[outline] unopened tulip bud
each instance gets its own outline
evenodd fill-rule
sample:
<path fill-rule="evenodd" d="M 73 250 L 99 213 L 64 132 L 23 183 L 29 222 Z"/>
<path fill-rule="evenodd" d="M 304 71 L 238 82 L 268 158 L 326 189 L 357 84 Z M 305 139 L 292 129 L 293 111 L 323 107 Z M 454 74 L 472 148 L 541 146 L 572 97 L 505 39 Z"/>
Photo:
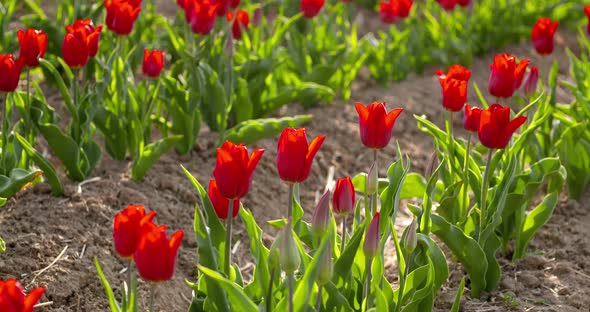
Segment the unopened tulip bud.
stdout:
<path fill-rule="evenodd" d="M 417 224 L 415 219 L 413 219 L 411 223 L 406 229 L 404 235 L 402 239 L 402 247 L 408 252 L 406 253 L 411 253 L 413 252 L 417 245 L 417 234 L 416 232 L 417 228 Z"/>
<path fill-rule="evenodd" d="M 530 70 L 527 76 L 523 85 L 523 90 L 526 96 L 530 98 L 531 97 L 535 94 L 537 89 L 539 77 L 539 72 L 537 67 L 533 66 Z"/>
<path fill-rule="evenodd" d="M 365 256 L 372 259 L 373 257 L 377 255 L 379 249 L 380 237 L 379 231 L 380 215 L 378 211 L 373 217 L 366 234 L 363 249 Z"/>
<path fill-rule="evenodd" d="M 438 155 L 437 151 L 434 151 L 431 155 L 427 165 L 425 169 L 424 176 L 427 179 L 431 176 L 439 164 Z"/>
<path fill-rule="evenodd" d="M 261 8 L 258 8 L 254 10 L 252 20 L 252 26 L 256 27 L 260 25 L 261 23 L 262 17 L 262 13 L 263 13 Z"/>
<path fill-rule="evenodd" d="M 289 222 L 285 228 L 282 236 L 280 250 L 279 261 L 282 269 L 285 273 L 290 274 L 294 273 L 299 267 L 301 261 L 297 244 L 294 238 L 290 219 Z"/>
<path fill-rule="evenodd" d="M 333 275 L 332 249 L 330 242 L 328 241 L 327 251 L 326 252 L 320 261 L 320 268 L 318 277 L 317 282 L 320 286 L 327 284 L 331 279 Z"/>
<path fill-rule="evenodd" d="M 280 268 L 280 247 L 284 230 L 284 229 L 280 231 L 279 232 L 275 238 L 275 239 L 270 248 L 269 255 L 269 265 L 271 269 L 274 268 Z"/>
<path fill-rule="evenodd" d="M 378 179 L 377 164 L 375 161 L 370 168 L 370 169 L 367 176 L 366 186 L 367 194 L 374 194 L 377 192 L 378 188 Z"/>
<path fill-rule="evenodd" d="M 326 232 L 330 223 L 331 219 L 329 203 L 330 197 L 330 191 L 326 191 L 323 196 L 319 200 L 313 215 L 312 220 L 312 229 L 315 235 L 319 236 L 323 236 Z"/>

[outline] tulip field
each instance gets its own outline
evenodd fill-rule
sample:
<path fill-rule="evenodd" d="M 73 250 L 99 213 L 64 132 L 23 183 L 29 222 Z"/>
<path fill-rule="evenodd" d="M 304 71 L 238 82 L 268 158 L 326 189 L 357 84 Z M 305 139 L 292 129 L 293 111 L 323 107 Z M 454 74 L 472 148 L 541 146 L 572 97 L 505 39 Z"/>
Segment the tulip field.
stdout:
<path fill-rule="evenodd" d="M 125 0 L 83 1 L 1 0 L 0 14 L 0 312 L 61 311 L 247 311 L 391 311 L 395 312 L 464 311 L 588 311 L 590 297 L 590 1 L 582 0 Z"/>

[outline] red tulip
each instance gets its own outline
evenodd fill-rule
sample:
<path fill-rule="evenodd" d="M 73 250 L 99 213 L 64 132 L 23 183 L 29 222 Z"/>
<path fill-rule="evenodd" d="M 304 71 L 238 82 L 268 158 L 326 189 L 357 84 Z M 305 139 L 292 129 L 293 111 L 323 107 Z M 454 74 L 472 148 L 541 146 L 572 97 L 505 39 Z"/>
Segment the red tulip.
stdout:
<path fill-rule="evenodd" d="M 47 35 L 40 30 L 36 30 L 30 28 L 25 31 L 21 30 L 20 29 L 17 33 L 20 49 L 19 59 L 23 58 L 24 66 L 34 67 L 39 65 L 39 59 L 43 57 L 46 51 L 47 45 Z"/>
<path fill-rule="evenodd" d="M 490 65 L 491 71 L 488 88 L 490 93 L 494 96 L 500 98 L 510 98 L 516 90 L 520 87 L 527 67 L 529 63 L 529 59 L 524 59 L 517 63 L 516 58 L 512 55 L 504 53 L 503 54 L 495 55 L 494 59 L 494 63 Z"/>
<path fill-rule="evenodd" d="M 380 3 L 380 18 L 383 23 L 387 24 L 391 24 L 395 23 L 398 16 L 397 13 L 397 8 L 395 4 L 394 0 L 392 0 L 388 2 L 382 1 Z"/>
<path fill-rule="evenodd" d="M 0 311 L 5 312 L 32 312 L 34 306 L 40 299 L 46 290 L 42 287 L 38 287 L 34 289 L 26 296 L 22 285 L 15 279 L 9 279 L 4 281 L 0 279 Z"/>
<path fill-rule="evenodd" d="M 249 22 L 249 17 L 247 12 L 243 10 L 237 10 L 235 16 L 235 21 L 234 19 L 234 15 L 231 11 L 227 13 L 227 19 L 230 23 L 233 19 L 232 32 L 233 38 L 237 40 L 241 39 L 242 35 L 242 29 L 244 30 L 248 28 Z"/>
<path fill-rule="evenodd" d="M 524 81 L 523 86 L 523 90 L 526 96 L 529 97 L 533 96 L 536 92 L 538 84 L 539 76 L 539 72 L 537 67 L 533 66 L 532 66 L 527 76 Z"/>
<path fill-rule="evenodd" d="M 212 179 L 209 183 L 208 190 L 208 195 L 216 214 L 219 218 L 224 220 L 228 218 L 229 199 L 223 197 L 219 191 L 216 180 Z M 233 201 L 232 217 L 236 217 L 239 211 L 240 206 L 240 202 L 238 199 Z"/>
<path fill-rule="evenodd" d="M 225 141 L 221 148 L 217 148 L 217 153 L 216 166 L 213 172 L 216 181 L 220 192 L 226 198 L 235 200 L 245 196 L 248 192 L 252 181 L 254 169 L 260 160 L 264 152 L 264 149 L 255 149 L 249 158 L 247 148 L 242 144 L 238 145 L 228 141 Z"/>
<path fill-rule="evenodd" d="M 263 13 L 261 8 L 256 8 L 253 13 L 252 20 L 252 25 L 255 27 L 259 26 L 261 22 Z"/>
<path fill-rule="evenodd" d="M 315 17 L 320 11 L 324 5 L 325 1 L 326 0 L 301 0 L 300 5 L 300 9 L 303 14 L 304 17 L 309 19 Z"/>
<path fill-rule="evenodd" d="M 443 9 L 448 11 L 453 10 L 456 5 L 458 4 L 458 0 L 436 0 L 441 6 Z"/>
<path fill-rule="evenodd" d="M 143 234 L 138 244 L 134 255 L 134 259 L 140 276 L 147 281 L 160 282 L 168 280 L 173 276 L 177 252 L 184 234 L 182 230 L 176 231 L 169 240 L 165 231 L 165 226 L 159 226 L 151 229 Z"/>
<path fill-rule="evenodd" d="M 95 28 L 93 24 L 92 20 L 88 19 L 83 20 L 81 19 L 74 22 L 73 26 L 66 26 L 67 33 L 74 32 L 73 29 L 83 28 L 85 32 L 87 37 L 87 43 L 89 54 L 89 58 L 95 57 L 98 51 L 98 47 L 101 33 L 103 26 L 101 25 Z"/>
<path fill-rule="evenodd" d="M 584 5 L 584 7 L 583 8 L 588 20 L 588 24 L 587 29 L 588 34 L 590 34 L 590 5 Z"/>
<path fill-rule="evenodd" d="M 472 0 L 458 0 L 458 4 L 463 7 L 466 7 L 470 5 L 471 1 Z"/>
<path fill-rule="evenodd" d="M 452 112 L 460 111 L 463 107 L 467 100 L 467 93 L 468 81 L 471 74 L 470 70 L 460 65 L 456 64 L 451 66 L 446 74 L 439 70 L 437 72 L 442 90 L 443 98 L 443 107 Z"/>
<path fill-rule="evenodd" d="M 235 9 L 236 8 L 239 6 L 241 1 L 239 0 L 231 0 L 231 2 L 230 7 Z"/>
<path fill-rule="evenodd" d="M 545 18 L 541 17 L 536 23 L 533 27 L 531 37 L 533 44 L 536 50 L 539 54 L 544 55 L 551 54 L 554 48 L 554 42 L 553 38 L 556 30 L 559 24 L 558 20 L 554 22 L 549 18 Z"/>
<path fill-rule="evenodd" d="M 158 50 L 148 51 L 148 49 L 144 49 L 144 54 L 142 66 L 142 70 L 143 74 L 149 77 L 154 78 L 158 78 L 160 75 L 164 67 L 164 55 L 162 51 Z"/>
<path fill-rule="evenodd" d="M 127 35 L 131 33 L 135 22 L 141 10 L 141 7 L 132 2 L 125 0 L 106 0 L 103 2 L 107 12 L 106 19 L 107 28 L 119 35 Z"/>
<path fill-rule="evenodd" d="M 333 196 L 333 209 L 336 214 L 343 216 L 347 215 L 353 212 L 355 207 L 355 193 L 354 186 L 350 177 L 349 176 L 337 180 Z"/>
<path fill-rule="evenodd" d="M 365 238 L 363 249 L 366 257 L 371 258 L 377 255 L 379 249 L 380 239 L 379 227 L 380 219 L 380 213 L 376 212 L 371 221 L 368 228 Z"/>
<path fill-rule="evenodd" d="M 401 108 L 397 108 L 387 113 L 386 110 L 385 102 L 376 102 L 371 104 L 366 107 L 361 103 L 356 102 L 355 106 L 359 116 L 360 135 L 362 143 L 367 147 L 375 149 L 380 149 L 385 147 L 391 139 L 393 127 L 398 116 L 404 110 Z"/>
<path fill-rule="evenodd" d="M 503 107 L 498 104 L 493 104 L 487 109 L 481 111 L 480 121 L 478 131 L 478 136 L 481 144 L 489 148 L 496 149 L 501 149 L 506 147 L 514 132 L 526 121 L 527 117 L 523 116 L 520 116 L 510 121 L 510 106 Z"/>
<path fill-rule="evenodd" d="M 409 16 L 413 2 L 412 0 L 396 0 L 398 5 L 397 15 L 402 18 L 405 18 Z M 390 0 L 393 1 L 395 0 Z"/>
<path fill-rule="evenodd" d="M 124 210 L 116 215 L 114 219 L 113 234 L 114 243 L 116 252 L 122 257 L 131 257 L 134 253 L 139 242 L 143 232 L 151 226 L 151 220 L 155 217 L 156 213 L 153 211 L 146 215 L 145 210 L 143 205 L 128 205 Z"/>
<path fill-rule="evenodd" d="M 480 120 L 480 117 L 482 109 L 477 107 L 471 107 L 468 103 L 465 107 L 463 122 L 464 128 L 465 130 L 473 132 L 478 132 Z"/>
<path fill-rule="evenodd" d="M 15 61 L 13 55 L 9 54 L 4 55 L 0 54 L 0 73 L 2 73 L 0 76 L 0 92 L 11 92 L 15 91 L 18 85 L 23 66 L 24 66 L 22 59 Z"/>
<path fill-rule="evenodd" d="M 328 229 L 331 220 L 329 201 L 330 203 L 330 192 L 328 189 L 324 194 L 317 203 L 316 208 L 313 214 L 312 219 L 311 226 L 312 224 L 312 230 L 315 235 L 320 236 L 324 235 Z"/>
<path fill-rule="evenodd" d="M 325 135 L 319 135 L 312 140 L 310 145 L 308 141 L 305 128 L 293 129 L 295 128 L 285 128 L 281 133 L 277 147 L 277 154 L 276 163 L 279 175 L 282 180 L 293 183 L 303 182 L 308 178 L 310 171 L 312 162 L 315 156 L 325 139 Z"/>
<path fill-rule="evenodd" d="M 217 8 L 216 12 L 217 16 L 224 16 L 229 10 L 231 6 L 231 1 L 233 0 L 209 0 L 213 5 L 217 4 Z"/>
<path fill-rule="evenodd" d="M 190 2 L 185 8 L 185 14 L 187 14 L 186 11 L 190 12 L 190 23 L 192 31 L 197 34 L 206 35 L 210 33 L 213 29 L 215 25 L 216 15 L 217 9 L 219 5 L 218 3 L 213 4 L 207 1 L 201 3 L 197 2 Z"/>

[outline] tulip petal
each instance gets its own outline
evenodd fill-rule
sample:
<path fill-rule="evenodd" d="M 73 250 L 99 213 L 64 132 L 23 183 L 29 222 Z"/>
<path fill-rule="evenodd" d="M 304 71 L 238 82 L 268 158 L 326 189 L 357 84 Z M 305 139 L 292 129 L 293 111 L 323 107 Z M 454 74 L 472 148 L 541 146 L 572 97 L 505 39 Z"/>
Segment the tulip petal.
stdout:
<path fill-rule="evenodd" d="M 395 121 L 399 115 L 400 115 L 403 110 L 403 108 L 398 108 L 394 109 L 388 113 L 385 119 L 387 129 L 388 128 L 393 128 Z"/>
<path fill-rule="evenodd" d="M 42 287 L 38 287 L 34 289 L 27 295 L 24 303 L 23 312 L 29 312 L 33 311 L 33 309 L 34 305 L 38 302 L 45 292 L 45 288 Z"/>

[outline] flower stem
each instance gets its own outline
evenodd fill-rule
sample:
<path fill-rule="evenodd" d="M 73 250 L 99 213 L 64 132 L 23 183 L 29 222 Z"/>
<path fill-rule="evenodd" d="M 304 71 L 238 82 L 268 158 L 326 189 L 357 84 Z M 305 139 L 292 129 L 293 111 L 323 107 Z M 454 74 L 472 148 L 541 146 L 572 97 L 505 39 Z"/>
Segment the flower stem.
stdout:
<path fill-rule="evenodd" d="M 234 199 L 230 199 L 229 204 L 228 213 L 226 221 L 226 226 L 225 249 L 225 256 L 224 269 L 224 273 L 229 277 L 231 258 L 231 239 L 232 225 L 233 209 L 233 205 Z"/>
<path fill-rule="evenodd" d="M 372 277 L 371 270 L 372 262 L 372 258 L 368 258 L 366 262 L 367 277 L 365 283 L 365 291 L 364 289 L 365 295 L 364 294 L 365 301 L 365 312 L 366 310 L 367 312 L 370 307 L 370 285 Z"/>
<path fill-rule="evenodd" d="M 266 311 L 268 312 L 272 311 L 273 299 L 272 301 L 273 287 L 273 283 L 276 270 L 274 267 L 273 269 L 271 269 L 269 286 L 267 295 L 265 299 L 266 305 Z"/>
<path fill-rule="evenodd" d="M 292 217 L 293 203 L 293 199 L 294 185 L 293 183 L 289 183 L 289 194 L 288 211 L 288 218 L 290 218 Z"/>
<path fill-rule="evenodd" d="M 455 165 L 454 159 L 455 157 L 454 152 L 455 146 L 453 130 L 454 126 L 453 127 L 454 115 L 452 111 L 450 111 L 448 128 L 447 129 L 449 141 L 449 154 L 450 159 L 449 164 L 451 176 L 451 180 L 454 182 L 455 181 L 454 170 L 454 163 Z"/>
<path fill-rule="evenodd" d="M 400 279 L 399 284 L 400 282 L 398 297 L 398 303 L 397 303 L 395 311 L 400 311 L 403 303 L 403 295 L 405 287 L 405 283 L 407 276 L 409 272 L 410 263 L 409 262 L 410 259 L 409 254 L 406 258 L 405 268 L 403 272 L 403 276 L 401 275 L 402 271 L 400 269 Z"/>
<path fill-rule="evenodd" d="M 293 304 L 294 286 L 294 273 L 288 273 L 287 276 L 288 281 L 289 297 L 289 307 L 288 311 L 291 312 L 293 312 Z"/>
<path fill-rule="evenodd" d="M 342 231 L 341 248 L 341 254 L 342 254 L 345 248 L 346 244 L 346 231 L 347 215 L 345 215 L 342 220 Z"/>
<path fill-rule="evenodd" d="M 79 144 L 80 142 L 80 126 L 79 113 L 78 90 L 78 69 L 73 69 L 73 80 L 72 84 L 73 92 L 73 100 L 74 112 L 72 112 L 72 136 L 75 142 Z"/>
<path fill-rule="evenodd" d="M 320 311 L 320 310 L 322 303 L 322 291 L 323 287 L 322 285 L 318 285 L 318 293 L 316 301 L 315 311 Z"/>
<path fill-rule="evenodd" d="M 157 284 L 155 283 L 151 283 L 150 292 L 150 306 L 149 310 L 150 312 L 154 312 L 155 311 L 154 306 L 155 308 L 155 292 Z"/>
<path fill-rule="evenodd" d="M 466 213 L 464 217 L 467 218 L 468 216 L 468 212 L 470 211 L 469 206 L 468 202 L 467 204 L 468 199 L 469 181 L 469 159 L 470 155 L 471 139 L 472 133 L 471 135 L 471 131 L 468 136 L 467 143 L 464 160 L 464 176 L 463 181 L 464 188 L 463 199 L 463 203 L 465 206 L 465 211 Z"/>
<path fill-rule="evenodd" d="M 490 165 L 491 163 L 493 149 L 489 149 L 487 162 L 482 183 L 480 215 L 480 227 L 478 237 L 478 243 L 482 244 L 482 234 L 484 227 L 484 223 L 486 222 L 487 210 L 486 212 L 487 206 L 486 208 L 487 200 L 487 194 L 489 182 Z"/>
<path fill-rule="evenodd" d="M 1 144 L 0 148 L 2 152 L 0 154 L 0 174 L 8 175 L 9 168 L 5 168 L 4 160 L 8 153 L 6 151 L 8 133 L 10 128 L 10 124 L 11 118 L 9 114 L 10 112 L 10 108 L 8 102 L 8 97 L 7 93 L 0 92 L 0 107 L 2 110 L 2 119 L 1 138 Z M 6 172 L 2 172 L 2 170 L 6 170 Z"/>
<path fill-rule="evenodd" d="M 375 192 L 376 193 L 371 194 L 372 199 L 371 200 L 371 216 L 373 215 L 377 212 L 377 208 L 378 188 L 378 180 L 379 176 L 377 156 L 377 149 L 373 149 L 373 160 L 375 173 L 377 176 L 377 186 Z"/>

